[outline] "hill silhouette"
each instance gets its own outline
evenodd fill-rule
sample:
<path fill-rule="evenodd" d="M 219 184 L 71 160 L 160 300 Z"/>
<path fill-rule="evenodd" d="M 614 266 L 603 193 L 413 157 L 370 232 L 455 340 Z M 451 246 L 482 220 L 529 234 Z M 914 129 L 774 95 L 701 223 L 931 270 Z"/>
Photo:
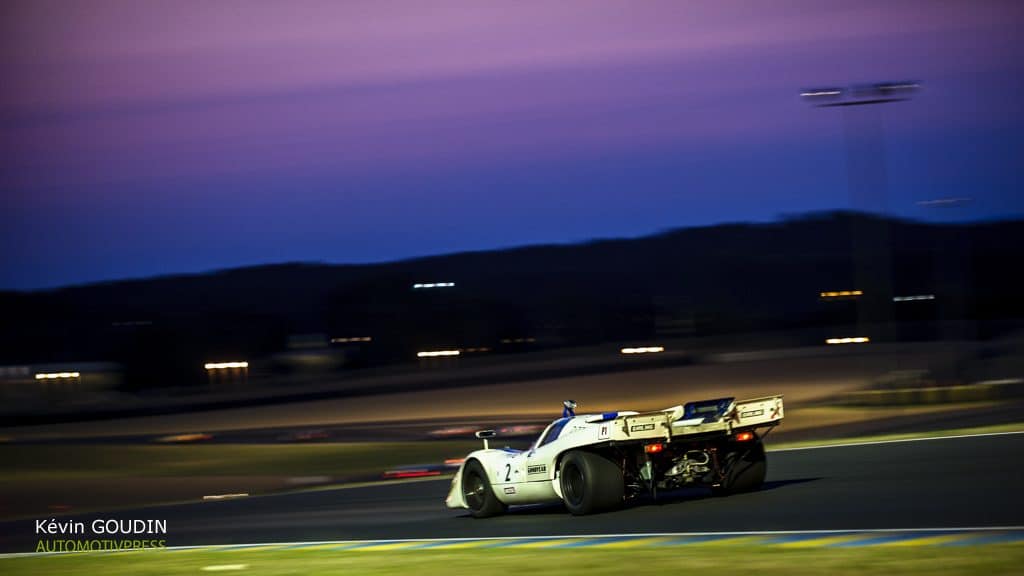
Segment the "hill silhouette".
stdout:
<path fill-rule="evenodd" d="M 973 321 L 981 337 L 1021 325 L 1024 309 L 1015 280 L 1024 250 L 1024 228 L 1019 220 L 957 224 L 924 223 L 849 212 L 809 214 L 769 224 L 732 224 L 672 230 L 644 237 L 452 254 L 369 265 L 294 263 L 240 268 L 186 276 L 171 276 L 77 286 L 45 291 L 0 293 L 0 364 L 24 364 L 98 359 L 123 363 L 131 381 L 133 366 L 171 365 L 163 377 L 147 378 L 147 385 L 196 380 L 201 360 L 216 357 L 262 358 L 287 349 L 290 335 L 319 333 L 327 337 L 373 337 L 350 356 L 350 366 L 414 360 L 416 350 L 456 347 L 486 347 L 499 352 L 528 347 L 550 347 L 777 330 L 803 330 L 869 322 L 911 326 L 886 337 L 935 337 L 939 321 Z M 860 289 L 865 294 L 857 301 L 824 301 L 820 291 Z M 935 294 L 935 300 L 895 306 L 893 295 Z M 454 287 L 414 289 L 414 283 L 455 282 Z"/>

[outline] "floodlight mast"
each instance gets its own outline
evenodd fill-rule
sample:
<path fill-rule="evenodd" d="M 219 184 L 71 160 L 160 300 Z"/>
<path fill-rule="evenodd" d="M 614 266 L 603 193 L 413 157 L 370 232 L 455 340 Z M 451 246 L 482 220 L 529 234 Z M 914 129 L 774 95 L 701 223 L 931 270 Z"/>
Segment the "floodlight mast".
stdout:
<path fill-rule="evenodd" d="M 817 108 L 843 108 L 847 160 L 848 188 L 852 207 L 858 211 L 884 213 L 886 209 L 887 171 L 884 150 L 882 119 L 877 105 L 908 101 L 922 86 L 918 81 L 899 81 L 812 88 L 801 90 L 800 95 L 805 102 Z M 888 225 L 881 219 L 868 216 L 857 220 L 854 233 L 856 286 L 869 290 L 870 296 L 857 299 L 858 334 L 874 332 L 878 340 L 890 340 L 889 326 L 891 322 L 892 286 L 892 267 Z M 857 134 L 858 129 L 863 131 L 862 135 Z"/>

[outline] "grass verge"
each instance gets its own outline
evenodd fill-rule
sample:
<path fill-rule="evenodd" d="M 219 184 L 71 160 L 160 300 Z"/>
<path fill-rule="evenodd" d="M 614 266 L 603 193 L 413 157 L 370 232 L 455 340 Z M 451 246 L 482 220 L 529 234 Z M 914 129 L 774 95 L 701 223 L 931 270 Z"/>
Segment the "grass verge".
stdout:
<path fill-rule="evenodd" d="M 831 548 L 788 550 L 768 546 L 736 547 L 690 546 L 666 548 L 638 548 L 626 550 L 591 550 L 583 549 L 533 550 L 488 549 L 449 551 L 348 551 L 305 549 L 279 551 L 155 550 L 118 553 L 85 553 L 0 559 L 0 572 L 7 574 L 87 574 L 178 575 L 214 572 L 265 576 L 291 574 L 443 574 L 447 576 L 524 573 L 539 575 L 621 575 L 624 569 L 630 574 L 665 574 L 715 572 L 756 572 L 759 576 L 876 575 L 891 576 L 1001 574 L 1015 573 L 1024 561 L 1024 545 L 997 545 L 895 549 L 871 548 Z"/>
<path fill-rule="evenodd" d="M 439 464 L 447 458 L 460 457 L 479 446 L 478 440 L 409 443 L 374 443 L 155 445 L 60 445 L 42 444 L 0 445 L 0 519 L 39 517 L 46 514 L 111 510 L 198 500 L 207 495 L 231 493 L 264 494 L 311 484 L 340 483 L 379 478 L 385 470 L 404 465 Z"/>
<path fill-rule="evenodd" d="M 130 477 L 271 476 L 307 476 L 358 477 L 378 474 L 391 467 L 421 463 L 441 463 L 445 458 L 460 457 L 479 446 L 478 440 L 427 442 L 280 444 L 136 445 L 91 445 L 37 444 L 0 445 L 0 476 L 20 478 L 41 478 L 54 477 L 65 481 L 77 478 Z"/>

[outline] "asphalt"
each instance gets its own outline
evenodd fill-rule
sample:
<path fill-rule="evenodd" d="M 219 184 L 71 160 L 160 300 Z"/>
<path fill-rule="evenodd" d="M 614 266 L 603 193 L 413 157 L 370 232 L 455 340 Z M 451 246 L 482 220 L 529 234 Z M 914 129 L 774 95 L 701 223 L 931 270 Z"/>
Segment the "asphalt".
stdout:
<path fill-rule="evenodd" d="M 684 490 L 664 496 L 655 502 L 641 501 L 620 510 L 586 517 L 573 517 L 558 505 L 525 507 L 496 518 L 476 521 L 462 511 L 445 509 L 443 502 L 449 483 L 445 480 L 305 492 L 148 508 L 115 513 L 60 517 L 89 524 L 98 518 L 167 520 L 167 545 L 182 545 L 382 539 L 782 530 L 833 530 L 1007 526 L 1024 525 L 1024 497 L 1020 495 L 1019 479 L 1024 477 L 1024 435 L 1019 434 L 789 451 L 769 452 L 769 477 L 762 491 L 716 499 L 703 489 Z M 36 534 L 34 520 L 0 523 L 0 552 L 31 552 L 43 536 Z"/>

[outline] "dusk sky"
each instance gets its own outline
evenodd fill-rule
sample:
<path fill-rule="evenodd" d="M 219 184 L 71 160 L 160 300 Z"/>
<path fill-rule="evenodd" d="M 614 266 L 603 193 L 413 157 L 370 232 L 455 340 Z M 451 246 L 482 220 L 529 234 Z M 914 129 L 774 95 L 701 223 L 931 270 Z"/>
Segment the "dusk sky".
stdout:
<path fill-rule="evenodd" d="M 1020 183 L 1024 156 L 1024 49 L 1024 2 L 913 0 L 634 1 L 560 0 L 556 2 L 416 1 L 4 0 L 0 7 L 0 289 L 24 289 L 289 261 L 374 262 L 449 252 L 647 234 L 670 228 L 740 221 L 767 221 L 807 211 L 862 208 L 923 220 L 968 220 L 1020 217 L 1024 212 Z M 887 188 L 877 205 L 859 206 L 850 198 L 847 130 L 860 139 L 873 114 L 880 118 Z M 798 97 L 802 88 L 888 81 L 920 80 L 922 88 L 908 101 L 873 107 L 816 109 Z M 922 206 L 920 200 L 969 196 L 955 207 Z"/>

